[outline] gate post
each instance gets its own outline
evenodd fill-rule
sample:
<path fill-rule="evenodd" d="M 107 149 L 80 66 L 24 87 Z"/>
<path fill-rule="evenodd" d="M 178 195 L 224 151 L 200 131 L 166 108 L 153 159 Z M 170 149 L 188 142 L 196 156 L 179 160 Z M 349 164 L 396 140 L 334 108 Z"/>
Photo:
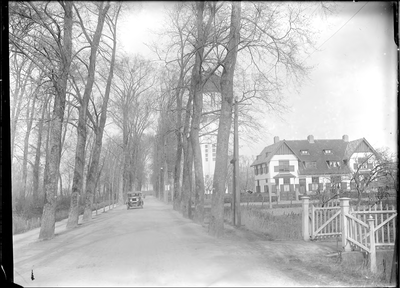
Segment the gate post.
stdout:
<path fill-rule="evenodd" d="M 303 207 L 302 214 L 302 229 L 303 239 L 304 241 L 308 241 L 310 240 L 309 225 L 309 201 L 310 197 L 308 196 L 303 196 L 302 198 L 301 196 L 302 202 L 302 209 Z"/>
<path fill-rule="evenodd" d="M 376 257 L 375 238 L 374 223 L 374 219 L 371 214 L 368 220 L 369 229 L 370 247 L 370 268 L 371 272 L 376 273 L 377 269 L 376 262 Z"/>
<path fill-rule="evenodd" d="M 346 218 L 346 216 L 349 212 L 349 202 L 350 198 L 344 197 L 343 198 L 339 198 L 340 202 L 341 212 L 340 219 L 341 217 L 342 235 L 342 248 L 344 252 L 348 252 L 351 251 L 350 243 L 347 241 L 348 229 L 348 222 Z"/>

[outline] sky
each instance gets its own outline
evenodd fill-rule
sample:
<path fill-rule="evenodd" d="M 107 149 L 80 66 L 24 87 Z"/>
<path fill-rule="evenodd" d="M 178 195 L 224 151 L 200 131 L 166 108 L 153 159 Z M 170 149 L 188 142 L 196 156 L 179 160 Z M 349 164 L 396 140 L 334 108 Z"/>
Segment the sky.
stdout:
<path fill-rule="evenodd" d="M 394 41 L 392 13 L 388 3 L 376 2 L 337 2 L 337 9 L 335 13 L 325 18 L 316 18 L 315 23 L 322 31 L 317 44 L 318 50 L 306 59 L 306 63 L 315 67 L 300 88 L 283 91 L 285 103 L 291 108 L 279 117 L 274 115 L 262 116 L 260 120 L 263 128 L 258 141 L 252 142 L 246 141 L 246 135 L 241 135 L 240 155 L 257 156 L 264 147 L 273 143 L 274 135 L 281 139 L 294 140 L 306 139 L 308 135 L 313 135 L 315 139 L 341 139 L 344 134 L 348 135 L 350 141 L 364 137 L 375 148 L 389 148 L 391 152 L 397 152 L 397 114 L 398 110 L 397 99 L 397 48 Z M 140 2 L 122 20 L 121 45 L 128 52 L 149 55 L 148 47 L 144 43 L 154 41 L 151 31 L 160 29 L 166 19 L 166 7 L 171 6 L 171 2 L 167 2 Z"/>

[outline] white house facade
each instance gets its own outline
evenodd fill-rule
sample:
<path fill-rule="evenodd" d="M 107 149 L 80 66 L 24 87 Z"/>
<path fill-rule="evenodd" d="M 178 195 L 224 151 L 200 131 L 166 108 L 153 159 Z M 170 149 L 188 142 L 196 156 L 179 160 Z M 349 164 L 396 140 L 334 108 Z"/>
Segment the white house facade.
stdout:
<path fill-rule="evenodd" d="M 202 161 L 203 167 L 203 171 L 205 186 L 205 193 L 208 194 L 212 194 L 213 183 L 213 179 L 215 167 L 216 153 L 216 143 L 208 142 L 200 145 L 201 147 Z"/>
<path fill-rule="evenodd" d="M 377 154 L 365 138 L 349 141 L 347 134 L 340 139 L 325 139 L 315 140 L 313 136 L 309 135 L 306 140 L 279 140 L 279 137 L 274 137 L 274 144 L 268 146 L 263 149 L 251 166 L 254 170 L 255 176 L 254 191 L 268 193 L 273 196 L 277 196 L 281 198 L 287 197 L 291 199 L 296 198 L 301 195 L 323 190 L 329 188 L 340 188 L 343 190 L 347 190 L 351 188 L 350 180 L 353 172 L 357 170 L 360 164 L 359 172 L 371 170 Z"/>

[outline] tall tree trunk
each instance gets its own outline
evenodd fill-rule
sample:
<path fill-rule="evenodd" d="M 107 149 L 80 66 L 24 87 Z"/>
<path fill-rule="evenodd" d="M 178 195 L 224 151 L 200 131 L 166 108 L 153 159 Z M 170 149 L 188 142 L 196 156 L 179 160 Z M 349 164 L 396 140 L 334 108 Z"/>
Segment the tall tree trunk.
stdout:
<path fill-rule="evenodd" d="M 177 145 L 177 151 L 175 160 L 174 173 L 173 185 L 174 189 L 173 194 L 174 192 L 173 201 L 173 210 L 180 210 L 181 194 L 181 186 L 180 182 L 182 159 L 182 152 L 183 148 L 182 137 L 182 99 L 183 93 L 181 93 L 182 88 L 183 84 L 183 71 L 181 71 L 180 79 L 179 79 L 177 92 L 176 96 L 177 106 L 176 131 Z"/>
<path fill-rule="evenodd" d="M 39 180 L 40 170 L 41 149 L 43 128 L 45 113 L 47 109 L 47 104 L 48 98 L 46 98 L 43 104 L 41 118 L 39 119 L 38 128 L 38 133 L 36 147 L 35 160 L 33 168 L 33 190 L 32 192 L 35 203 L 38 199 Z"/>
<path fill-rule="evenodd" d="M 195 61 L 192 72 L 190 92 L 193 93 L 193 114 L 191 126 L 191 142 L 194 160 L 194 176 L 195 180 L 194 191 L 194 202 L 195 206 L 194 221 L 202 225 L 204 218 L 204 179 L 200 143 L 199 136 L 201 116 L 203 108 L 203 88 L 202 62 L 207 33 L 213 20 L 213 11 L 211 11 L 208 22 L 205 28 L 203 28 L 204 10 L 205 2 L 200 2 L 196 2 L 197 14 L 196 18 L 197 20 L 197 32 Z"/>
<path fill-rule="evenodd" d="M 81 105 L 79 111 L 79 115 L 77 131 L 77 141 L 75 159 L 74 175 L 72 189 L 70 210 L 67 224 L 67 228 L 73 228 L 77 226 L 79 217 L 79 197 L 83 189 L 84 170 L 85 162 L 85 151 L 87 132 L 86 127 L 88 103 L 92 92 L 93 82 L 94 84 L 96 58 L 105 18 L 111 3 L 107 2 L 106 6 L 103 9 L 103 2 L 101 2 L 96 30 L 92 40 L 88 72 L 88 76 Z M 82 29 L 85 29 L 82 24 Z"/>
<path fill-rule="evenodd" d="M 89 221 L 92 217 L 92 213 L 93 197 L 95 193 L 97 179 L 99 178 L 99 163 L 102 147 L 103 134 L 106 121 L 107 117 L 107 111 L 109 98 L 111 87 L 114 71 L 115 60 L 117 39 L 116 38 L 116 29 L 119 11 L 120 11 L 120 6 L 119 6 L 116 17 L 116 20 L 114 26 L 113 47 L 109 73 L 106 86 L 106 89 L 102 106 L 99 126 L 95 130 L 95 139 L 94 146 L 92 154 L 92 160 L 89 167 L 87 176 L 86 187 L 85 209 L 84 210 L 83 221 Z"/>
<path fill-rule="evenodd" d="M 63 194 L 63 189 L 62 180 L 62 176 L 60 172 L 59 174 L 59 188 L 60 192 L 59 194 L 62 198 Z"/>
<path fill-rule="evenodd" d="M 51 121 L 50 150 L 48 165 L 49 165 L 46 180 L 44 183 L 45 201 L 39 235 L 39 239 L 49 239 L 54 237 L 55 225 L 56 199 L 59 169 L 60 163 L 61 141 L 62 128 L 65 105 L 67 82 L 71 63 L 72 45 L 72 25 L 73 21 L 72 12 L 72 2 L 67 1 L 63 3 L 64 11 L 64 25 L 63 42 L 61 54 L 60 77 L 55 80 L 55 84 L 56 96 L 54 101 L 53 116 Z"/>
<path fill-rule="evenodd" d="M 182 138 L 183 142 L 183 154 L 184 158 L 183 167 L 182 183 L 181 202 L 180 210 L 185 217 L 189 217 L 190 213 L 191 206 L 189 205 L 189 201 L 191 201 L 191 186 L 192 164 L 191 166 L 192 160 L 192 151 L 190 143 L 190 138 L 188 136 L 190 132 L 190 124 L 193 98 L 193 94 L 189 92 L 189 95 L 186 106 L 186 110 L 185 119 Z"/>
<path fill-rule="evenodd" d="M 184 160 L 182 186 L 182 192 L 181 209 L 182 215 L 186 218 L 191 218 L 191 207 L 192 197 L 191 193 L 192 187 L 192 183 L 193 161 L 193 155 L 190 138 L 186 138 L 184 142 L 184 146 L 183 150 L 184 154 Z"/>
<path fill-rule="evenodd" d="M 42 189 L 43 189 L 42 193 L 44 194 L 44 189 L 45 183 L 49 180 L 47 179 L 49 174 L 48 172 L 49 168 L 50 152 L 49 146 L 50 148 L 51 130 L 51 120 L 50 122 L 51 116 L 51 108 L 49 105 L 49 109 L 47 112 L 47 116 L 48 122 L 46 130 L 46 140 L 45 153 L 46 151 L 45 158 L 45 166 L 43 176 L 43 185 Z"/>
<path fill-rule="evenodd" d="M 23 200 L 24 199 L 26 195 L 26 184 L 27 180 L 28 164 L 29 141 L 32 126 L 34 113 L 35 111 L 36 97 L 33 97 L 31 109 L 30 111 L 29 103 L 30 101 L 28 103 L 26 118 L 27 125 L 27 129 L 25 134 L 24 145 L 23 159 L 22 170 L 22 182 L 23 186 L 21 191 L 20 192 L 20 196 Z"/>
<path fill-rule="evenodd" d="M 223 235 L 224 207 L 224 201 L 225 187 L 228 168 L 227 166 L 228 160 L 228 152 L 230 131 L 232 119 L 233 91 L 233 80 L 237 55 L 240 28 L 241 8 L 241 2 L 232 2 L 231 23 L 230 25 L 229 40 L 226 56 L 223 65 L 223 70 L 220 83 L 221 85 L 221 96 L 222 100 L 217 139 L 216 162 L 213 184 L 213 191 L 211 211 L 211 216 L 209 230 L 210 234 L 218 237 Z"/>

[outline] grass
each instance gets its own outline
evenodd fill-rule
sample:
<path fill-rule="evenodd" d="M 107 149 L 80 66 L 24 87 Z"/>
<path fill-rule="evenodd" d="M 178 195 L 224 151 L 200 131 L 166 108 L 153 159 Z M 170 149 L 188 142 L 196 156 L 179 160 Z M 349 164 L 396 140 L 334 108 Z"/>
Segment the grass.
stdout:
<path fill-rule="evenodd" d="M 41 226 L 41 213 L 32 213 L 28 207 L 24 213 L 17 213 L 13 212 L 12 218 L 13 230 L 13 235 L 14 235 L 26 232 Z M 69 201 L 62 201 L 58 203 L 56 213 L 56 222 L 63 220 L 68 218 L 69 210 Z M 99 210 L 109 205 L 108 200 L 101 203 L 97 203 L 97 209 Z M 79 211 L 79 215 L 83 215 L 84 210 L 84 206 L 80 204 Z M 92 211 L 96 211 L 96 205 L 94 202 L 92 209 Z M 39 211 L 41 212 L 43 208 Z"/>
<path fill-rule="evenodd" d="M 321 275 L 333 276 L 333 280 L 349 284 L 345 286 L 362 287 L 385 287 L 390 286 L 389 283 L 390 273 L 391 267 L 385 267 L 389 273 L 380 271 L 376 273 L 372 273 L 366 265 L 362 262 L 353 260 L 341 261 L 336 257 L 312 256 L 302 261 L 310 270 L 317 271 Z M 382 265 L 380 262 L 377 266 Z"/>

